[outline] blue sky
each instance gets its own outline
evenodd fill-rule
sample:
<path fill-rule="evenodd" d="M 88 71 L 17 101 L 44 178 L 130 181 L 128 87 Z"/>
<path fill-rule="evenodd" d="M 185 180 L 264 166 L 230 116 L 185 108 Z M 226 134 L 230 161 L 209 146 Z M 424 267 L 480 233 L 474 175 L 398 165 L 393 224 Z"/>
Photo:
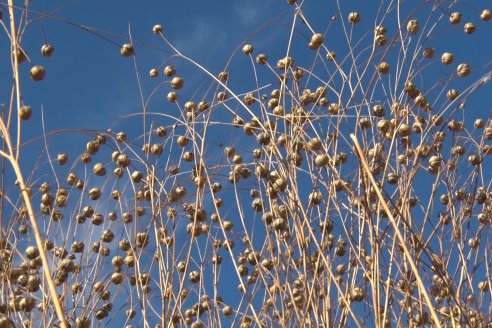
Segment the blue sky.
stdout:
<path fill-rule="evenodd" d="M 227 1 L 71 1 L 32 1 L 27 19 L 31 20 L 20 42 L 32 61 L 21 65 L 22 90 L 24 103 L 33 106 L 33 117 L 24 126 L 25 153 L 22 164 L 34 184 L 53 177 L 45 152 L 48 148 L 51 159 L 60 151 L 66 152 L 75 161 L 92 137 L 86 130 L 125 129 L 130 141 L 142 136 L 142 101 L 151 113 L 147 124 L 172 124 L 164 115 L 178 115 L 176 107 L 165 100 L 170 87 L 162 72 L 166 65 L 176 66 L 179 75 L 185 77 L 185 87 L 179 92 L 182 103 L 189 99 L 200 101 L 215 84 L 208 76 L 182 59 L 177 58 L 161 38 L 152 33 L 153 24 L 162 24 L 166 38 L 178 49 L 216 74 L 223 70 L 228 60 L 231 77 L 228 85 L 240 94 L 256 88 L 253 66 L 241 50 L 243 43 L 253 43 L 256 54 L 266 52 L 272 66 L 285 55 L 291 27 L 293 7 L 281 0 Z M 436 97 L 445 89 L 454 87 L 460 90 L 491 70 L 490 24 L 477 19 L 479 11 L 472 7 L 457 5 L 477 26 L 477 31 L 471 36 L 464 35 L 461 25 L 451 26 L 445 17 L 425 42 L 436 48 L 436 57 L 429 63 L 418 60 L 422 79 L 416 78 L 419 87 L 431 89 L 428 94 Z M 375 21 L 383 21 L 393 36 L 396 22 L 393 10 L 387 18 L 382 10 L 393 2 L 363 2 L 352 0 L 340 2 L 344 16 L 331 24 L 332 17 L 339 13 L 334 1 L 306 0 L 303 6 L 303 11 L 314 30 L 325 34 L 325 45 L 336 52 L 342 69 L 356 76 L 343 31 L 350 28 L 346 21 L 346 12 L 361 11 L 363 21 L 351 31 L 354 42 L 354 55 L 361 67 L 370 55 L 367 46 L 372 38 Z M 316 74 L 305 84 L 315 89 L 319 81 L 331 80 L 334 90 L 343 83 L 321 54 L 318 58 L 307 46 L 311 33 L 306 26 L 297 22 L 291 50 L 298 65 L 312 69 Z M 211 129 L 207 155 L 210 160 L 225 164 L 221 145 L 234 145 L 249 156 L 255 145 L 238 130 L 217 126 Z M 466 114 L 456 111 L 455 119 L 464 119 L 467 128 L 471 128 L 476 117 L 490 118 L 492 108 L 491 83 L 482 85 L 466 103 Z M 402 10 L 422 18 L 420 26 L 429 31 L 437 19 L 448 14 L 444 4 L 432 15 L 422 1 L 409 1 L 402 4 Z M 388 94 L 397 95 L 401 91 L 403 78 L 396 84 L 392 73 L 388 79 L 376 79 L 377 86 L 369 98 L 368 109 L 377 101 L 389 104 Z M 462 80 L 456 79 L 453 74 L 455 68 L 438 64 L 440 56 L 443 51 L 453 51 L 457 63 L 466 61 L 472 64 L 472 77 Z M 0 58 L 1 81 L 0 102 L 9 103 L 11 77 L 9 52 L 3 51 Z M 238 196 L 245 204 L 246 212 L 253 220 L 259 247 L 264 227 L 258 216 L 251 213 L 249 191 L 254 181 L 242 184 Z M 75 238 L 95 239 L 110 223 L 97 228 L 75 229 L 71 227 L 60 228 L 57 238 L 64 238 L 63 233 L 75 231 Z M 259 83 L 268 95 L 278 84 L 272 73 L 264 67 L 256 65 Z M 395 68 L 400 64 L 404 71 L 409 62 L 402 62 L 397 41 L 388 55 L 382 50 L 376 50 L 375 58 L 384 58 Z M 435 181 L 424 170 L 416 181 L 416 191 L 426 200 Z M 46 66 L 47 74 L 43 83 L 29 80 L 29 67 L 36 64 Z M 109 190 L 119 185 L 111 179 L 92 177 L 87 184 Z M 226 283 L 222 291 L 236 290 L 238 281 L 232 273 L 222 272 L 220 276 Z M 336 120 L 328 119 L 317 121 L 315 127 L 324 135 L 333 130 Z M 137 56 L 126 59 L 120 55 L 120 45 L 129 42 L 130 36 Z M 72 169 L 82 176 L 91 176 L 81 164 L 59 169 L 62 176 Z M 42 57 L 39 50 L 45 42 L 56 47 L 51 58 Z M 219 106 L 213 119 L 230 122 L 232 116 Z M 115 207 L 108 199 L 95 204 L 96 210 L 109 211 Z M 349 179 L 356 176 L 356 162 L 351 162 L 343 172 Z M 490 158 L 484 162 L 483 185 L 489 185 Z M 173 148 L 167 157 L 172 165 L 179 163 L 180 152 Z M 472 170 L 465 168 L 457 174 L 457 180 L 465 182 Z M 237 210 L 231 209 L 224 212 L 240 227 Z M 0 46 L 7 50 L 10 42 L 4 33 L 0 39 Z M 434 106 L 441 109 L 448 105 L 442 94 Z M 45 150 L 41 117 L 43 109 L 47 146 Z M 345 132 L 353 132 L 353 120 L 340 128 Z M 158 69 L 159 77 L 153 79 L 147 74 L 152 67 Z M 307 194 L 312 187 L 310 178 L 300 189 Z M 82 203 L 70 208 L 67 217 L 78 212 Z M 442 245 L 433 242 L 432 247 L 445 253 L 446 244 Z M 418 36 L 408 43 L 408 53 L 412 53 Z M 226 200 L 234 201 L 232 187 L 228 186 Z M 434 216 L 445 207 L 437 204 L 431 208 Z M 131 208 L 133 204 L 129 201 L 120 203 L 120 209 Z M 351 145 L 344 141 L 340 149 L 349 153 Z M 231 100 L 232 109 L 244 113 L 239 105 Z M 231 291 L 229 301 L 239 302 L 239 297 Z M 449 241 L 450 230 L 443 229 L 440 233 Z M 121 318 L 115 317 L 108 325 L 117 326 Z M 185 185 L 187 176 L 181 175 L 176 181 Z M 157 163 L 160 169 L 169 166 L 163 159 Z M 177 237 L 186 240 L 189 236 L 182 230 Z M 4 23 L 7 24 L 7 10 L 3 4 Z M 132 189 L 127 179 L 120 186 Z M 203 254 L 193 253 L 194 258 L 208 258 Z M 485 240 L 491 232 L 486 229 L 482 232 Z M 334 92 L 328 91 L 329 99 L 336 99 Z M 438 192 L 444 192 L 447 184 L 441 184 Z M 119 236 L 124 236 L 126 231 L 115 229 Z M 372 75 L 368 75 L 363 82 L 368 84 Z M 145 258 L 149 262 L 152 255 L 148 251 Z M 184 218 L 177 224 L 184 228 Z M 175 182 L 165 180 L 166 187 Z M 325 179 L 334 177 L 325 172 Z M 139 229 L 146 225 L 139 220 Z M 216 169 L 217 175 L 226 172 Z M 471 139 L 479 137 L 475 131 Z M 470 141 L 466 147 L 474 148 Z M 109 162 L 107 156 L 100 161 Z M 449 265 L 456 266 L 452 258 Z M 341 223 L 336 229 L 342 232 Z"/>

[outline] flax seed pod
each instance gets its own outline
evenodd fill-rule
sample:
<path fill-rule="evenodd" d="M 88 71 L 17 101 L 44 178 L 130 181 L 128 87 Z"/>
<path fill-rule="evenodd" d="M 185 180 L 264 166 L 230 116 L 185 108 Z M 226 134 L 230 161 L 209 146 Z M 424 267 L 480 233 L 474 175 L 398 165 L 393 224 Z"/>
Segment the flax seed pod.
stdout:
<path fill-rule="evenodd" d="M 414 34 L 418 33 L 419 28 L 419 24 L 417 20 L 410 20 L 407 24 L 407 30 L 410 34 Z"/>
<path fill-rule="evenodd" d="M 251 55 L 253 52 L 254 51 L 254 47 L 250 44 L 245 44 L 247 45 L 244 45 L 242 49 L 243 53 L 247 55 Z"/>
<path fill-rule="evenodd" d="M 348 16 L 348 19 L 349 23 L 354 24 L 354 25 L 360 22 L 361 18 L 360 14 L 357 12 L 350 12 Z"/>
<path fill-rule="evenodd" d="M 483 21 L 489 21 L 492 16 L 491 11 L 489 9 L 485 9 L 481 12 L 480 17 Z"/>
<path fill-rule="evenodd" d="M 33 81 L 41 81 L 45 78 L 46 74 L 46 71 L 44 67 L 39 65 L 34 65 L 30 70 L 30 76 Z"/>
<path fill-rule="evenodd" d="M 134 51 L 133 45 L 126 43 L 125 44 L 124 43 L 120 49 L 120 54 L 124 57 L 130 57 L 134 55 L 135 54 Z"/>
<path fill-rule="evenodd" d="M 51 57 L 53 55 L 54 51 L 54 47 L 50 44 L 44 44 L 41 48 L 41 54 L 46 57 Z"/>
<path fill-rule="evenodd" d="M 154 25 L 152 30 L 154 34 L 161 34 L 163 33 L 163 29 L 162 25 L 158 24 L 157 24 L 155 25 Z"/>

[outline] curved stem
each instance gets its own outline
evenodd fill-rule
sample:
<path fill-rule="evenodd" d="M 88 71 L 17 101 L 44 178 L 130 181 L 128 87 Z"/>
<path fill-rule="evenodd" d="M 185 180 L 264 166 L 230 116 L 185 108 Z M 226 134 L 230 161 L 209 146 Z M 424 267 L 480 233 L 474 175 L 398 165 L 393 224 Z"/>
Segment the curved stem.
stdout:
<path fill-rule="evenodd" d="M 62 328 L 66 328 L 67 326 L 64 316 L 63 310 L 53 281 L 51 276 L 51 272 L 46 255 L 43 240 L 41 236 L 31 201 L 29 192 L 26 187 L 19 163 L 21 130 L 21 119 L 18 119 L 17 132 L 17 145 L 14 157 L 12 143 L 9 131 L 5 125 L 3 119 L 0 119 L 0 127 L 4 141 L 9 150 L 9 154 L 2 152 L 0 155 L 9 160 L 15 172 L 18 184 L 21 190 L 21 193 L 29 215 L 30 221 L 42 262 L 43 270 L 49 289 L 49 293 L 53 302 L 58 319 Z M 21 105 L 21 100 L 20 83 L 18 67 L 18 59 L 17 55 L 19 51 L 15 22 L 14 7 L 13 0 L 8 0 L 11 34 L 11 38 L 13 53 L 13 73 L 15 82 L 17 113 L 18 115 Z"/>

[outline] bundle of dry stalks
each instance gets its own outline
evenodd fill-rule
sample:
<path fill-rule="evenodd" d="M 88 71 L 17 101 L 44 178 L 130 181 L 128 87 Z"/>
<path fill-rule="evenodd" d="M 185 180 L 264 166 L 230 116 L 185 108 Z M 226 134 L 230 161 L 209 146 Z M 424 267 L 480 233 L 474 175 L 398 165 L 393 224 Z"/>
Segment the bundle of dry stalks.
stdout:
<path fill-rule="evenodd" d="M 491 184 L 492 124 L 488 108 L 468 108 L 465 104 L 488 105 L 483 90 L 490 90 L 491 58 L 485 51 L 468 60 L 462 45 L 478 47 L 484 39 L 470 39 L 482 29 L 490 32 L 490 11 L 475 2 L 416 1 L 415 6 L 390 0 L 361 12 L 347 11 L 339 2 L 326 22 L 313 21 L 305 12 L 309 2 L 288 1 L 288 42 L 278 57 L 279 49 L 255 49 L 254 40 L 261 40 L 262 29 L 238 47 L 221 72 L 212 72 L 175 47 L 160 24 L 151 27 L 156 39 L 173 55 L 150 71 L 147 78 L 158 82 L 141 110 L 123 121 L 142 119 L 124 130 L 53 132 L 54 137 L 72 133 L 80 135 L 88 142 L 76 150 L 57 150 L 38 140 L 40 156 L 35 168 L 22 170 L 23 126 L 32 117 L 32 110 L 21 96 L 23 78 L 18 71 L 28 52 L 18 37 L 20 13 L 30 12 L 28 2 L 19 8 L 9 0 L 2 23 L 11 41 L 13 82 L 10 104 L 1 119 L 3 172 L 15 172 L 16 186 L 2 185 L 2 207 L 0 327 L 166 327 L 171 326 L 226 327 L 367 327 L 486 327 L 490 317 L 492 193 Z M 138 63 L 138 47 L 130 38 L 119 49 L 121 55 Z M 45 79 L 47 68 L 31 63 L 30 78 L 38 82 Z M 195 73 L 207 81 L 207 88 L 189 89 Z M 168 101 L 159 108 L 145 106 L 154 96 Z M 52 56 L 54 45 L 43 44 L 42 55 Z M 443 33 L 462 43 L 442 41 Z"/>

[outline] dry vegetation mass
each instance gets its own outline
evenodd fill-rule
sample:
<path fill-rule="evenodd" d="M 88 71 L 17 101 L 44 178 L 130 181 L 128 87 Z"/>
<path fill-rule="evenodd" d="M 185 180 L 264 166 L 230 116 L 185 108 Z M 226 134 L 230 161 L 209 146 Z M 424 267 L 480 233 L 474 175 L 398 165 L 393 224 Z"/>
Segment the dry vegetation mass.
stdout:
<path fill-rule="evenodd" d="M 150 25 L 148 31 L 171 54 L 139 79 L 155 82 L 149 97 L 142 90 L 143 108 L 104 131 L 45 131 L 41 137 L 25 141 L 23 127 L 30 120 L 40 120 L 39 105 L 22 98 L 22 85 L 28 80 L 43 81 L 50 71 L 27 57 L 40 45 L 23 44 L 19 36 L 29 13 L 29 2 L 16 4 L 2 3 L 4 34 L 10 38 L 12 58 L 13 89 L 0 121 L 2 136 L 2 229 L 0 247 L 0 327 L 273 327 L 491 327 L 491 232 L 492 216 L 491 163 L 492 146 L 491 95 L 490 10 L 481 7 L 486 1 L 383 1 L 374 5 L 362 4 L 360 12 L 346 9 L 343 3 L 335 4 L 322 23 L 305 13 L 311 3 L 292 0 L 283 5 L 288 14 L 271 20 L 236 48 L 221 72 L 213 72 L 179 50 L 165 33 L 173 26 Z M 117 50 L 132 65 L 139 60 L 138 47 L 147 47 L 128 37 Z M 79 136 L 73 149 L 54 149 L 49 140 L 71 134 Z M 260 42 L 271 29 L 280 30 L 285 44 Z M 53 44 L 43 44 L 40 53 L 56 61 Z M 37 158 L 34 167 L 21 166 L 21 158 Z M 144 105 L 158 97 L 160 106 Z M 30 77 L 19 73 L 27 66 Z M 206 81 L 196 88 L 195 80 Z"/>

